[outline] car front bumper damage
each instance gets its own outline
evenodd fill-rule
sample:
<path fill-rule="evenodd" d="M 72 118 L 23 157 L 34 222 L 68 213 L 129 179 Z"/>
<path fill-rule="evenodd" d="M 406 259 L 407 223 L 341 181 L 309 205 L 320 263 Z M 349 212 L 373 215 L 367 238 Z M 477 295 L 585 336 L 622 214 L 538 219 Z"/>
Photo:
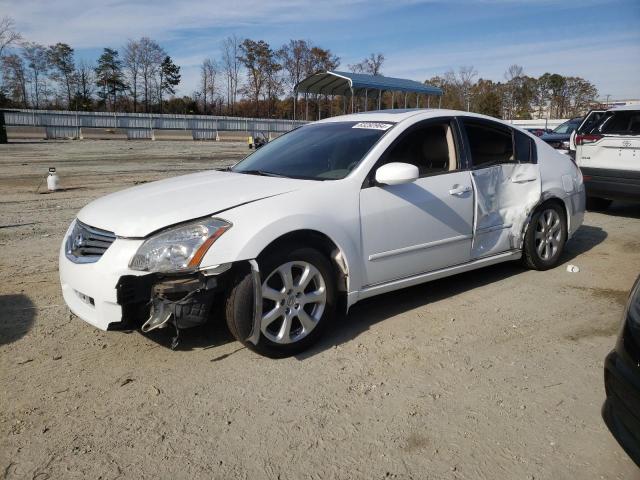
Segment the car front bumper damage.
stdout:
<path fill-rule="evenodd" d="M 172 327 L 176 330 L 172 343 L 172 349 L 178 345 L 181 330 L 202 325 L 208 322 L 212 315 L 212 311 L 216 302 L 223 302 L 238 270 L 250 268 L 254 286 L 254 325 L 247 340 L 258 344 L 261 313 L 261 301 L 255 301 L 261 297 L 261 284 L 257 262 L 252 260 L 235 265 L 229 264 L 184 275 L 171 275 L 152 273 L 145 275 L 125 275 L 120 278 L 116 286 L 118 304 L 122 309 L 122 319 L 118 322 L 113 322 L 108 325 L 107 330 L 131 330 L 140 329 L 144 334 L 156 329 Z"/>

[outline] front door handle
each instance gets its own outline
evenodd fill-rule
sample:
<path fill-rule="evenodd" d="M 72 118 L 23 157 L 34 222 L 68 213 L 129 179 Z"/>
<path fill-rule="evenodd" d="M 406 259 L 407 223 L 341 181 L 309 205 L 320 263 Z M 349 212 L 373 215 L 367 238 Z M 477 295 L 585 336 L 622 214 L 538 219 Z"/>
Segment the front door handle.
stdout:
<path fill-rule="evenodd" d="M 463 195 L 465 193 L 472 191 L 472 190 L 471 186 L 461 186 L 455 185 L 449 190 L 449 194 L 455 196 Z"/>

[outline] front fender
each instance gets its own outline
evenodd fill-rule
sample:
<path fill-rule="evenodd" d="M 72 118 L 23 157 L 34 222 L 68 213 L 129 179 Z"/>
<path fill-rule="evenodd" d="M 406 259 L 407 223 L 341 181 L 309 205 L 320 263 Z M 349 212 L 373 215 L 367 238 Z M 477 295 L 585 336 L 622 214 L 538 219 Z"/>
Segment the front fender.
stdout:
<path fill-rule="evenodd" d="M 201 268 L 257 258 L 262 251 L 273 242 L 284 235 L 301 230 L 311 230 L 327 236 L 339 249 L 347 266 L 349 290 L 358 289 L 363 283 L 363 270 L 362 257 L 359 253 L 360 226 L 357 203 L 351 208 L 347 204 L 338 209 L 328 201 L 323 213 L 316 212 L 310 213 L 294 212 L 283 215 L 291 206 L 291 201 L 287 206 L 281 205 L 282 199 L 270 199 L 270 201 L 239 207 L 218 216 L 232 223 L 232 227 L 216 241 L 205 255 L 201 263 Z"/>

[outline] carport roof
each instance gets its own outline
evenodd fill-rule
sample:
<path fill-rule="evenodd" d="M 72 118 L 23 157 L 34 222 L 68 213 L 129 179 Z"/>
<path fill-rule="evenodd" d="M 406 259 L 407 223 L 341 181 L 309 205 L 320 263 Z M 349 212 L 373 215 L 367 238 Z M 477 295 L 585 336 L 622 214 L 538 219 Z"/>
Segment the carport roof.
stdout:
<path fill-rule="evenodd" d="M 335 95 L 345 95 L 352 92 L 355 96 L 366 90 L 373 90 L 373 97 L 377 91 L 392 91 L 414 93 L 428 95 L 441 96 L 444 92 L 439 88 L 411 80 L 374 75 L 337 71 L 326 71 L 317 73 L 299 82 L 295 88 L 298 93 L 313 93 Z"/>

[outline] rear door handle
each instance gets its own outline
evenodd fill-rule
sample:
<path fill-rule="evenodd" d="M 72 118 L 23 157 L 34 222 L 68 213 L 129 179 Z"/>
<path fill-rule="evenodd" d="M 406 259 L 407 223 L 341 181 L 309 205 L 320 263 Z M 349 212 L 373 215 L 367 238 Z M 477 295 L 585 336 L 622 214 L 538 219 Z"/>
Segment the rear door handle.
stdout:
<path fill-rule="evenodd" d="M 528 177 L 520 175 L 517 175 L 511 179 L 512 183 L 525 183 L 529 182 L 534 181 L 537 179 L 534 177 Z"/>
<path fill-rule="evenodd" d="M 468 192 L 472 191 L 472 188 L 469 186 L 454 186 L 455 187 L 449 190 L 449 194 L 454 196 L 458 196 Z"/>

